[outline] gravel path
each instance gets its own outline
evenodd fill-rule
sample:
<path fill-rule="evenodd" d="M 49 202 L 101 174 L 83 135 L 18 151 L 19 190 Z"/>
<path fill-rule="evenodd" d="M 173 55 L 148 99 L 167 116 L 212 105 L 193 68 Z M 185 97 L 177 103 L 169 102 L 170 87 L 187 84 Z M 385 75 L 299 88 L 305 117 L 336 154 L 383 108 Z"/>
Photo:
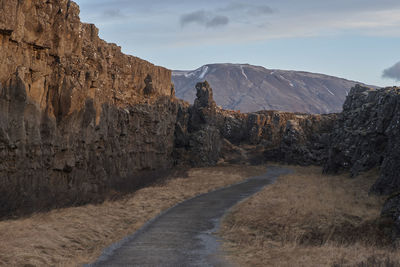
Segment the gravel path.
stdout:
<path fill-rule="evenodd" d="M 106 249 L 98 260 L 89 266 L 184 266 L 227 266 L 228 264 L 222 261 L 218 255 L 219 242 L 213 233 L 218 229 L 220 220 L 227 211 L 238 202 L 258 192 L 265 186 L 274 182 L 278 176 L 290 173 L 289 169 L 278 167 L 269 167 L 265 175 L 250 178 L 244 182 L 201 195 L 183 202 L 168 210 L 150 221 L 138 231 L 132 235 Z"/>

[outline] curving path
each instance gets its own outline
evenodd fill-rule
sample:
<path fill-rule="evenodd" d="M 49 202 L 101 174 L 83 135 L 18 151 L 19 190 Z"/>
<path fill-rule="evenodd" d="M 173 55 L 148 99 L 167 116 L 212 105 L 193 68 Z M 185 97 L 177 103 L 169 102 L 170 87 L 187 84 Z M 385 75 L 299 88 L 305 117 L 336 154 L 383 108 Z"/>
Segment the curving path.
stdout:
<path fill-rule="evenodd" d="M 227 266 L 217 255 L 219 243 L 213 233 L 217 230 L 220 220 L 227 210 L 240 201 L 258 192 L 265 186 L 274 182 L 279 175 L 288 174 L 290 170 L 279 167 L 268 167 L 266 174 L 250 178 L 244 182 L 201 195 L 183 202 L 168 210 L 150 221 L 134 234 L 105 250 L 100 258 L 94 263 L 88 266 L 213 266 Z"/>

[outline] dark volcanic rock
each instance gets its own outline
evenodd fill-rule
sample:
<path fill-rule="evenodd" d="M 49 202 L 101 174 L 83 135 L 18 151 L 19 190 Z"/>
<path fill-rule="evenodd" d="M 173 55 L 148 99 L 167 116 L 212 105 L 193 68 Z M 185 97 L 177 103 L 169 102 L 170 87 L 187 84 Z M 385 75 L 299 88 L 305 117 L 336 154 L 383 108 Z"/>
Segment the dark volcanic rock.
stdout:
<path fill-rule="evenodd" d="M 331 137 L 331 144 L 329 150 L 329 158 L 324 167 L 324 172 L 333 173 L 343 170 L 350 170 L 353 176 L 361 172 L 369 170 L 376 167 L 380 167 L 380 177 L 372 189 L 373 192 L 384 194 L 389 194 L 400 190 L 400 178 L 398 172 L 400 165 L 400 158 L 399 154 L 400 144 L 400 112 L 399 108 L 400 98 L 400 92 L 399 88 L 388 88 L 376 90 L 372 90 L 366 87 L 356 86 L 351 91 L 344 105 L 344 111 L 340 114 Z"/>
<path fill-rule="evenodd" d="M 327 149 L 329 145 L 329 134 L 332 129 L 334 121 L 336 120 L 336 114 L 317 117 L 310 117 L 306 116 L 297 120 L 288 120 L 280 143 L 277 148 L 264 152 L 267 159 L 293 164 L 304 165 L 321 165 L 327 160 Z"/>
<path fill-rule="evenodd" d="M 111 190 L 131 190 L 150 182 L 173 165 L 174 134 L 178 108 L 178 104 L 171 92 L 171 71 L 135 57 L 124 55 L 118 45 L 106 43 L 98 37 L 98 30 L 94 25 L 81 23 L 79 19 L 79 7 L 70 0 L 28 1 L 8 0 L 0 5 L 0 216 L 9 216 L 16 212 L 20 213 L 103 200 Z"/>
<path fill-rule="evenodd" d="M 197 96 L 193 106 L 187 106 L 181 105 L 176 126 L 175 157 L 181 162 L 188 162 L 193 166 L 205 166 L 214 165 L 218 162 L 220 155 L 221 143 L 222 141 L 220 132 L 216 126 L 216 105 L 213 99 L 213 95 L 212 90 L 207 82 L 205 82 L 196 84 Z"/>
<path fill-rule="evenodd" d="M 390 94 L 390 103 L 391 107 L 386 107 L 384 118 L 382 118 L 384 122 L 389 124 L 385 131 L 386 138 L 388 140 L 381 167 L 380 177 L 374 185 L 372 189 L 375 192 L 383 194 L 387 194 L 400 191 L 400 172 L 399 174 L 400 166 L 400 88 L 391 88 L 392 92 Z M 385 99 L 389 102 L 389 100 Z"/>
<path fill-rule="evenodd" d="M 305 165 L 316 164 L 321 165 L 326 159 L 328 143 L 327 135 L 331 130 L 336 118 L 336 114 L 328 115 L 320 115 L 298 114 L 276 111 L 267 111 L 245 114 L 233 111 L 224 110 L 217 107 L 213 98 L 213 91 L 207 82 L 203 82 L 196 85 L 197 97 L 192 106 L 181 105 L 178 114 L 178 120 L 175 133 L 175 156 L 178 162 L 189 162 L 193 166 L 203 166 L 216 164 L 220 158 L 228 162 L 244 162 L 261 163 L 267 161 L 271 161 Z"/>
<path fill-rule="evenodd" d="M 380 169 L 380 174 L 378 179 L 371 189 L 372 192 L 385 195 L 394 194 L 387 201 L 382 211 L 382 217 L 391 220 L 393 226 L 392 229 L 393 238 L 396 239 L 400 238 L 400 198 L 398 192 L 400 192 L 400 175 L 399 175 L 400 163 L 400 88 L 393 87 L 376 90 L 372 90 L 366 87 L 356 86 L 351 91 L 344 105 L 344 111 L 340 114 L 330 138 L 329 158 L 324 167 L 324 171 L 328 173 L 335 173 L 345 170 L 349 170 L 353 176 L 376 167 Z"/>
<path fill-rule="evenodd" d="M 68 116 L 63 117 L 60 122 L 38 111 L 25 97 L 26 88 L 18 79 L 0 90 L 0 127 L 1 131 L 0 146 L 0 171 L 1 175 L 0 198 L 0 216 L 11 214 L 15 211 L 28 212 L 46 208 L 80 204 L 99 201 L 106 197 L 110 189 L 128 192 L 154 180 L 158 172 L 171 168 L 173 161 L 170 156 L 172 155 L 177 106 L 169 97 L 161 97 L 152 104 L 136 104 L 122 109 L 107 103 L 103 104 L 99 121 L 96 124 L 96 110 L 92 99 L 87 99 L 84 108 Z"/>
<path fill-rule="evenodd" d="M 273 111 L 262 111 L 255 113 L 243 114 L 231 111 L 219 110 L 219 114 L 218 125 L 223 137 L 236 146 L 244 145 L 261 146 L 263 150 L 261 157 L 268 161 L 283 162 L 293 164 L 309 165 L 312 164 L 322 165 L 327 158 L 328 136 L 331 131 L 337 116 L 336 114 L 324 115 L 314 115 Z"/>
<path fill-rule="evenodd" d="M 349 169 L 353 175 L 357 175 L 359 172 L 364 171 L 380 166 L 387 144 L 387 138 L 385 131 L 389 124 L 387 118 L 392 116 L 392 111 L 387 109 L 393 104 L 385 101 L 393 101 L 387 98 L 382 95 L 378 96 L 378 91 L 372 90 L 366 87 L 356 86 L 351 91 L 344 105 L 344 110 L 340 115 L 331 137 L 330 156 L 324 170 L 327 172 L 336 172 L 342 169 Z"/>
<path fill-rule="evenodd" d="M 215 102 L 213 98 L 213 94 L 212 90 L 206 80 L 205 82 L 196 84 L 197 97 L 189 111 L 190 115 L 189 128 L 189 132 L 194 132 L 204 128 L 204 125 L 211 126 L 216 126 L 216 106 Z"/>

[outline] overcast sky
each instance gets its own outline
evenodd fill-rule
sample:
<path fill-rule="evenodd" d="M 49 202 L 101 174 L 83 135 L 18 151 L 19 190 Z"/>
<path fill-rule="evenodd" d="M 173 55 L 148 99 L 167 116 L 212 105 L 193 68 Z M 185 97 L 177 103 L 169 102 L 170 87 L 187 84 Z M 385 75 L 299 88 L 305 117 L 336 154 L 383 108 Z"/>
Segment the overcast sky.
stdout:
<path fill-rule="evenodd" d="M 194 69 L 208 63 L 247 63 L 271 68 L 310 71 L 328 74 L 381 86 L 400 84 L 400 0 L 263 0 L 234 1 L 226 0 L 162 0 L 97 0 L 75 0 L 81 6 L 81 19 L 85 22 L 95 23 L 100 30 L 100 37 L 107 41 L 119 44 L 125 53 L 134 55 L 171 69 L 187 70 Z"/>

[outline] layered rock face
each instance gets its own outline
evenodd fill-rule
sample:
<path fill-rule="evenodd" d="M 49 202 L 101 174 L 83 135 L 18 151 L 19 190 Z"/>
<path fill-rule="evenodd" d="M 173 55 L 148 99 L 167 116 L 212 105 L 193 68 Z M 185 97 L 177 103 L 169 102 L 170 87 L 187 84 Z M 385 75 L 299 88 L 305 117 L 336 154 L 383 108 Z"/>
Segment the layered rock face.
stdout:
<path fill-rule="evenodd" d="M 15 80 L 21 79 L 27 89 L 27 96 L 29 101 L 37 103 L 38 108 L 54 119 L 61 120 L 63 116 L 69 115 L 84 108 L 86 98 L 92 98 L 96 109 L 97 121 L 100 117 L 102 103 L 110 103 L 117 106 L 125 106 L 128 102 L 132 104 L 141 100 L 144 95 L 171 95 L 171 72 L 165 68 L 157 67 L 141 59 L 121 54 L 121 48 L 114 44 L 109 44 L 98 38 L 98 30 L 94 25 L 81 23 L 79 19 L 79 7 L 73 2 L 68 0 L 54 1 L 23 1 L 11 0 L 1 1 L 0 10 L 0 39 L 2 46 L 0 81 L 4 85 L 10 82 L 11 76 Z"/>
<path fill-rule="evenodd" d="M 131 189 L 145 183 L 152 177 L 146 174 L 169 168 L 173 165 L 172 155 L 175 125 L 178 108 L 171 89 L 171 72 L 164 68 L 155 66 L 143 60 L 122 54 L 120 48 L 114 44 L 108 44 L 99 38 L 97 28 L 93 25 L 80 23 L 79 8 L 74 2 L 66 0 L 33 1 L 1 0 L 0 5 L 0 154 L 0 216 L 8 215 L 15 211 L 30 211 L 51 207 L 79 204 L 100 199 L 111 189 Z"/>

